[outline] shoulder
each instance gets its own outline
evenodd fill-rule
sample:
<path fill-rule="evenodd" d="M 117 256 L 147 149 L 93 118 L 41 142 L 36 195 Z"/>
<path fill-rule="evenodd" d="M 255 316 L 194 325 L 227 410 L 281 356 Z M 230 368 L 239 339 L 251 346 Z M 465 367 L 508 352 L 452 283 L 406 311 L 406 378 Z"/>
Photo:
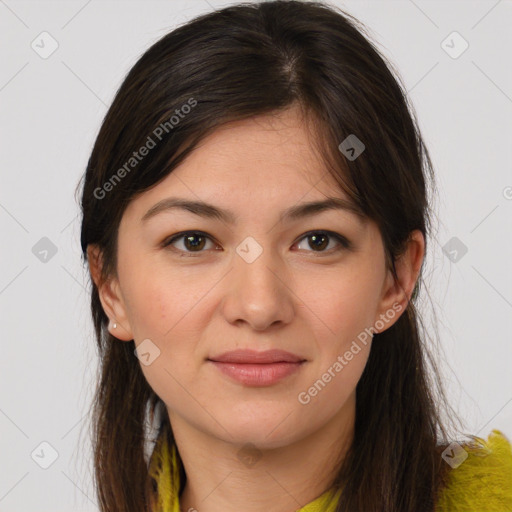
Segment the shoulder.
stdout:
<path fill-rule="evenodd" d="M 442 457 L 451 467 L 446 486 L 441 492 L 437 507 L 435 512 L 472 512 L 476 511 L 503 512 L 512 512 L 512 447 L 510 441 L 498 430 L 492 430 L 487 440 L 472 435 L 472 442 L 460 444 L 453 442 L 443 451 Z"/>

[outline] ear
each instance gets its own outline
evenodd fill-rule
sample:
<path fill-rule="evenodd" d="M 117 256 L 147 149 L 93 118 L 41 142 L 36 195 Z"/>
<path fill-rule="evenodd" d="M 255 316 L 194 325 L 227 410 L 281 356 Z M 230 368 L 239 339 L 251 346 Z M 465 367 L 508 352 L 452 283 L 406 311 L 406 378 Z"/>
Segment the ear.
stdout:
<path fill-rule="evenodd" d="M 89 244 L 87 248 L 87 257 L 91 276 L 98 290 L 100 300 L 104 311 L 110 320 L 108 327 L 109 332 L 115 337 L 123 341 L 129 341 L 133 340 L 133 335 L 128 318 L 124 301 L 117 278 L 111 276 L 106 280 L 101 279 L 102 259 L 102 254 L 100 248 L 94 244 Z M 116 328 L 112 327 L 116 323 Z"/>
<path fill-rule="evenodd" d="M 385 327 L 376 329 L 376 332 L 383 332 L 394 324 L 406 309 L 413 293 L 421 268 L 425 251 L 425 240 L 422 232 L 414 229 L 411 233 L 404 252 L 395 260 L 395 267 L 398 280 L 396 280 L 389 268 L 382 291 L 382 296 L 379 311 L 379 316 L 376 317 L 374 325 L 378 326 L 385 323 Z"/>

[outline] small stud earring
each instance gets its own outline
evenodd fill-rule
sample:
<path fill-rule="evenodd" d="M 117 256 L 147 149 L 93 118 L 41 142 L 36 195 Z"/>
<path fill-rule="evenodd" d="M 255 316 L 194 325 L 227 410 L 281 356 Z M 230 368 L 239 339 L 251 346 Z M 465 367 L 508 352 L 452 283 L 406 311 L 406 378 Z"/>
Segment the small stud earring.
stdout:
<path fill-rule="evenodd" d="M 114 330 L 116 327 L 117 329 L 117 325 L 115 322 L 113 325 Z"/>

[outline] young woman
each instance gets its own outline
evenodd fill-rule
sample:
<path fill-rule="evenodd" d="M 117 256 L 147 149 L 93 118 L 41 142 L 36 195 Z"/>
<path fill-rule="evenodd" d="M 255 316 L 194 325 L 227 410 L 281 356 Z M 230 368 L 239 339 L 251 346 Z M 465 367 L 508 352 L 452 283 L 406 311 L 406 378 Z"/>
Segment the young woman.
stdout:
<path fill-rule="evenodd" d="M 145 52 L 125 78 L 104 120 L 89 160 L 83 185 L 81 246 L 92 277 L 91 306 L 101 360 L 101 376 L 94 405 L 95 476 L 101 511 L 189 511 L 210 512 L 367 511 L 512 510 L 512 454 L 509 440 L 495 429 L 487 440 L 454 441 L 456 415 L 446 403 L 434 359 L 427 350 L 416 304 L 431 221 L 429 192 L 434 190 L 432 166 L 403 86 L 354 18 L 336 8 L 315 2 L 272 1 L 232 6 L 197 18 L 166 35 Z"/>

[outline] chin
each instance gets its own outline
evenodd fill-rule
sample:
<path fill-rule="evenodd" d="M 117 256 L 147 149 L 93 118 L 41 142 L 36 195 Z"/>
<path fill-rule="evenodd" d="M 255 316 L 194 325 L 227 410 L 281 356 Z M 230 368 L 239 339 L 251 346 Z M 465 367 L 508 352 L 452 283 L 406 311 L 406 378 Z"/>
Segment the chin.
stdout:
<path fill-rule="evenodd" d="M 242 452 L 253 449 L 262 451 L 282 448 L 293 444 L 294 439 L 298 434 L 295 432 L 281 432 L 277 434 L 273 433 L 269 435 L 264 431 L 256 429 L 249 431 L 247 429 L 243 429 L 239 432 L 234 432 L 232 437 L 228 436 L 224 436 L 224 440 L 229 443 L 238 447 L 238 452 Z"/>
<path fill-rule="evenodd" d="M 251 414 L 244 416 L 242 413 L 233 415 L 233 411 L 224 417 L 223 425 L 225 425 L 229 433 L 226 433 L 222 428 L 219 433 L 224 441 L 242 446 L 247 444 L 251 444 L 262 450 L 280 448 L 289 445 L 298 440 L 307 434 L 302 432 L 303 426 L 297 419 L 293 419 L 294 413 L 290 414 L 291 409 L 280 406 L 274 410 L 268 412 L 268 406 L 265 412 L 260 408 L 252 408 Z"/>

